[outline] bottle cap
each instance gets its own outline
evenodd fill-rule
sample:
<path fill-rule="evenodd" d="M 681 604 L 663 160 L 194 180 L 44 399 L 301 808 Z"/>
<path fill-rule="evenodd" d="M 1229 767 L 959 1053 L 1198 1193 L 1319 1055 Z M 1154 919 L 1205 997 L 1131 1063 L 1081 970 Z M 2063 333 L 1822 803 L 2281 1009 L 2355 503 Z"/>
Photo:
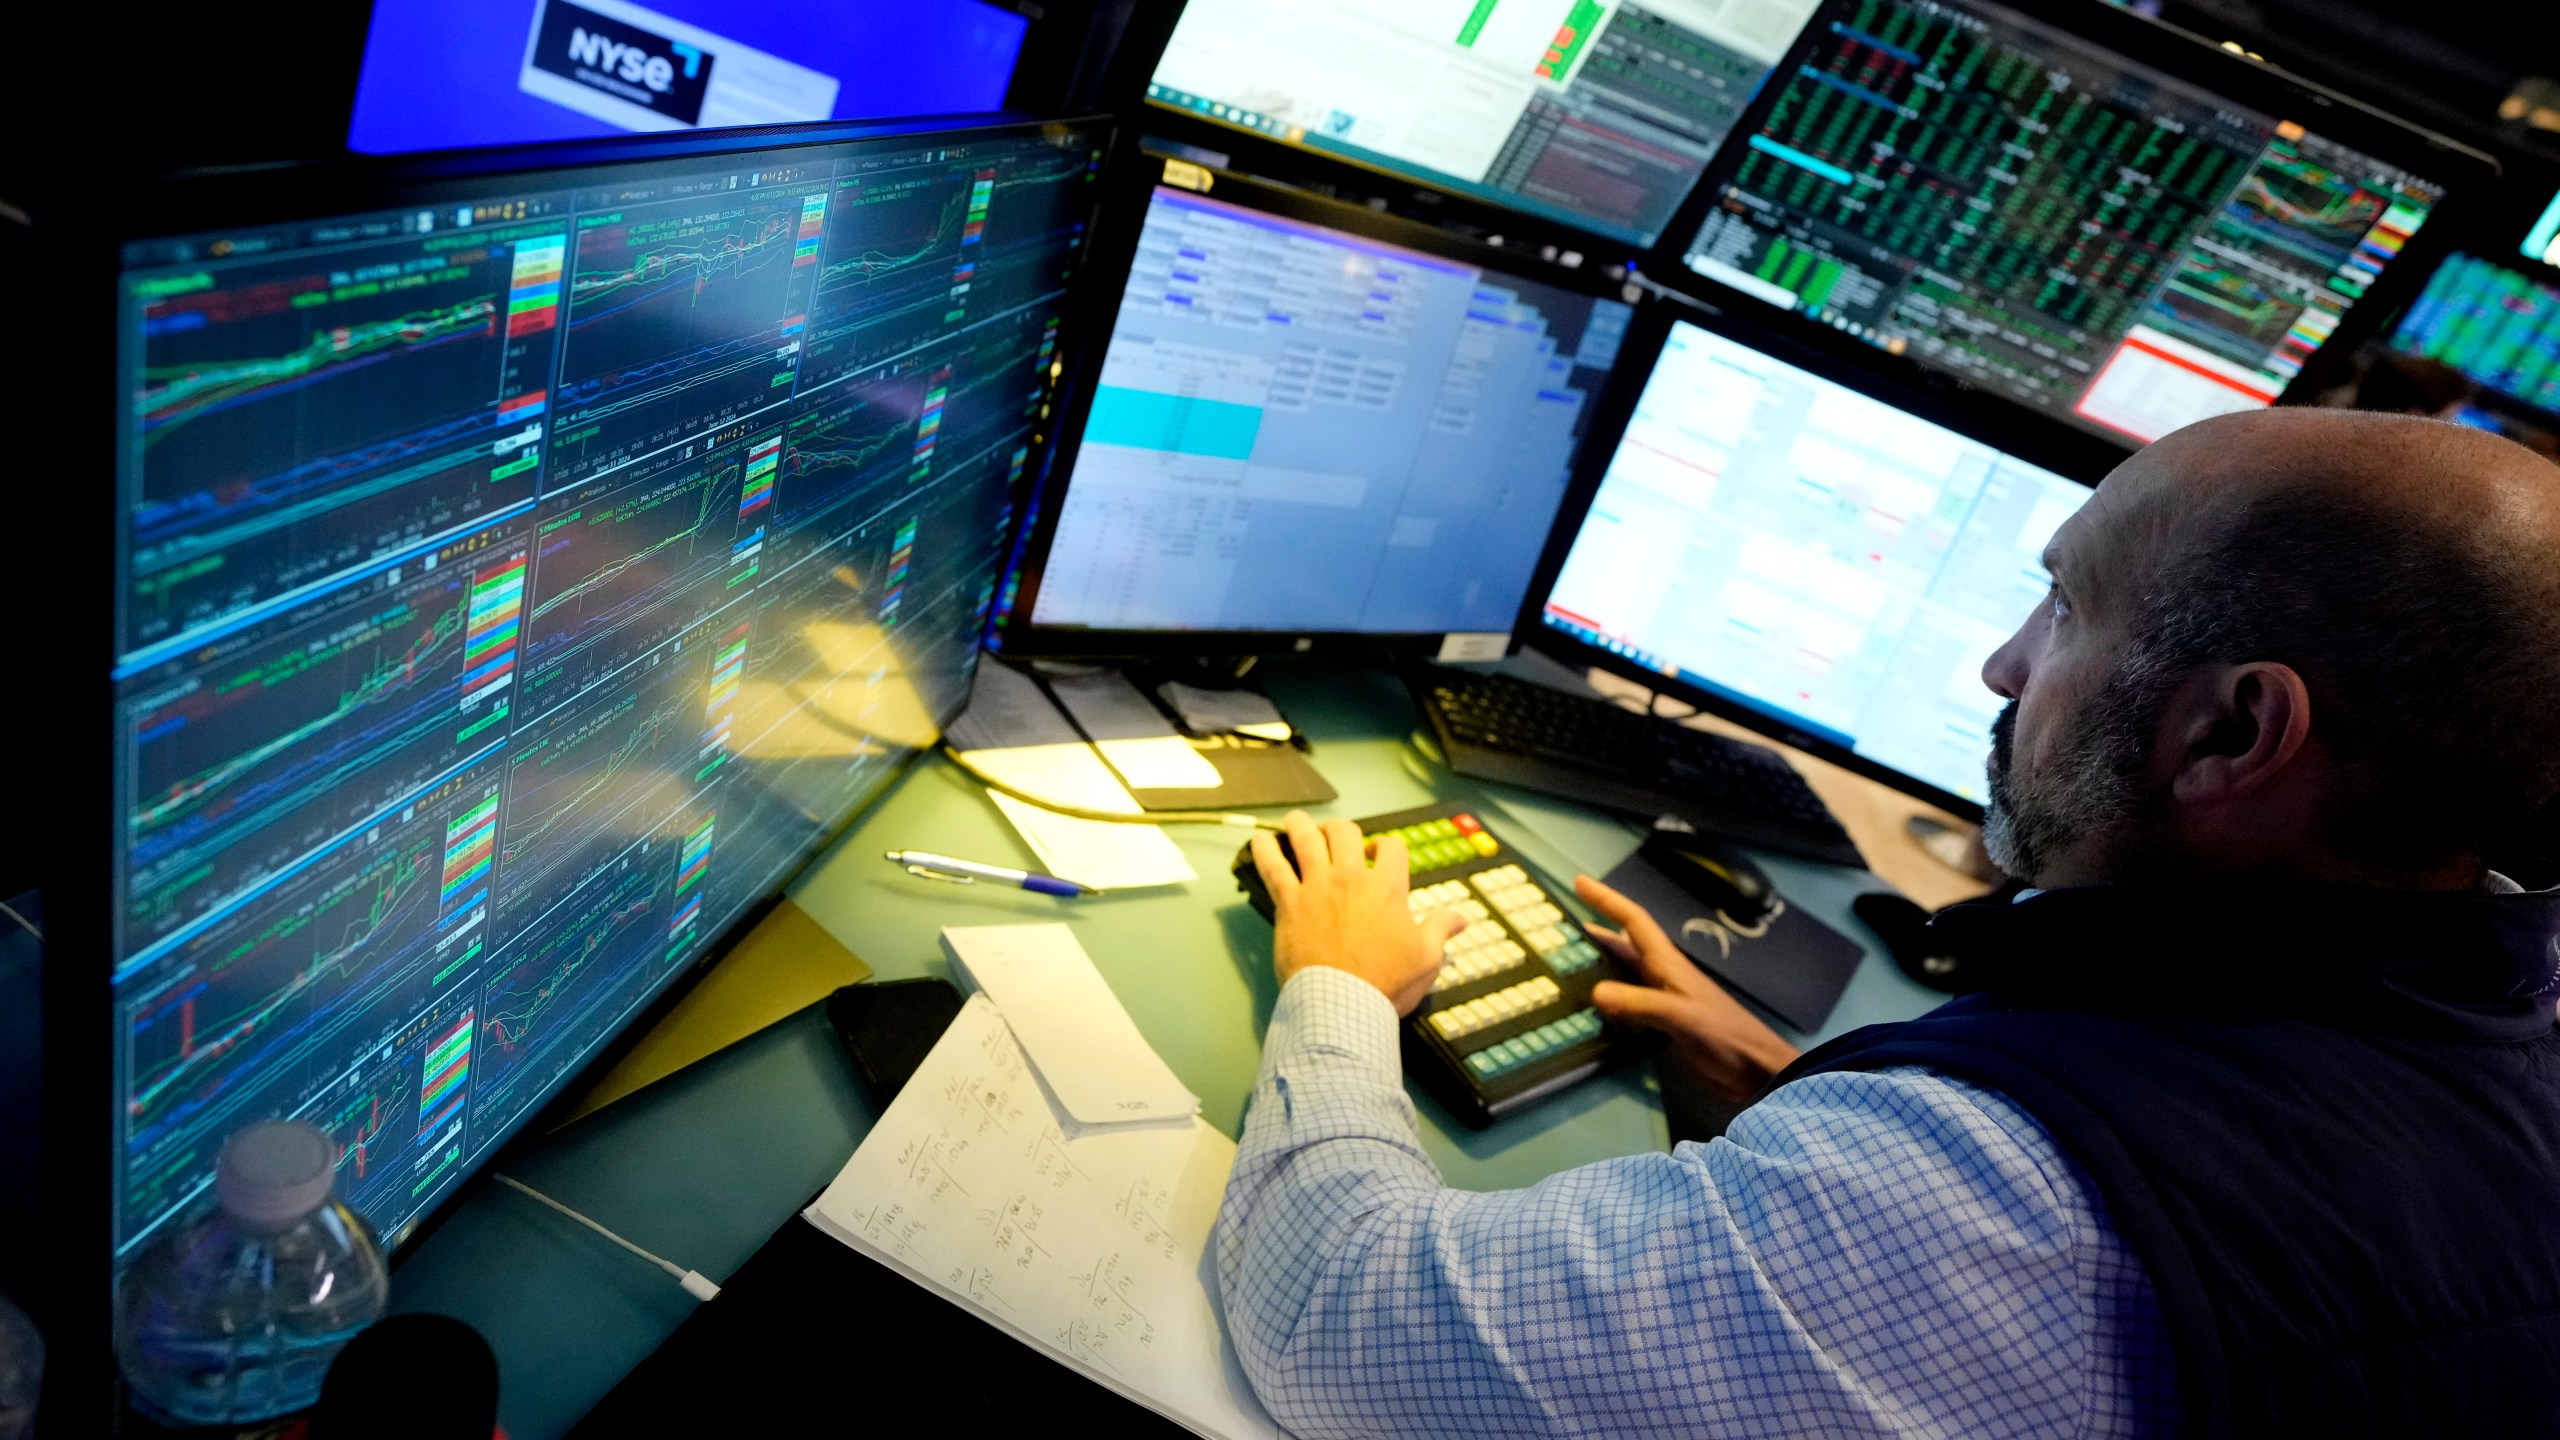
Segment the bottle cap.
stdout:
<path fill-rule="evenodd" d="M 262 1227 L 284 1227 L 315 1211 L 328 1199 L 334 1185 L 335 1157 L 333 1142 L 320 1129 L 300 1122 L 271 1121 L 254 1124 L 233 1133 L 226 1142 L 217 1165 L 216 1191 L 222 1211 L 242 1223 Z"/>

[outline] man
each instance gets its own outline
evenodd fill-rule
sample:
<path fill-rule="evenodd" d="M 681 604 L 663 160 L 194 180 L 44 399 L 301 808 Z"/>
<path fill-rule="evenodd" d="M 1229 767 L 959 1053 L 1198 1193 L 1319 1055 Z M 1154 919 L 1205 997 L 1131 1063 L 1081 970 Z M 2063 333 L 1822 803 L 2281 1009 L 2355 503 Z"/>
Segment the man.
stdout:
<path fill-rule="evenodd" d="M 1297 870 L 1262 836 L 1254 854 L 1277 905 L 1275 965 L 1283 984 L 1218 1234 L 1226 1322 L 1259 1394 L 1300 1435 L 2560 1435 L 2560 894 L 2525 894 L 2486 867 L 2486 848 L 2560 787 L 2560 471 L 2493 436 L 2413 418 L 2292 410 L 2223 417 L 2164 438 L 2122 465 L 2048 548 L 2052 593 L 1983 670 L 2008 704 L 1995 727 L 1987 842 L 2002 867 L 2039 890 L 1942 915 L 1939 930 L 1996 968 L 1993 986 L 1908 1025 L 1870 1027 L 1803 1057 L 1696 971 L 1638 908 L 1585 876 L 1578 892 L 1623 929 L 1599 937 L 1643 982 L 1600 987 L 1603 1013 L 1669 1035 L 1671 1059 L 1740 1100 L 1778 1083 L 1714 1142 L 1584 1167 L 1510 1194 L 1447 1190 L 1421 1148 L 1396 1065 L 1395 1018 L 1425 995 L 1454 918 L 1407 919 L 1402 847 L 1291 816 Z"/>

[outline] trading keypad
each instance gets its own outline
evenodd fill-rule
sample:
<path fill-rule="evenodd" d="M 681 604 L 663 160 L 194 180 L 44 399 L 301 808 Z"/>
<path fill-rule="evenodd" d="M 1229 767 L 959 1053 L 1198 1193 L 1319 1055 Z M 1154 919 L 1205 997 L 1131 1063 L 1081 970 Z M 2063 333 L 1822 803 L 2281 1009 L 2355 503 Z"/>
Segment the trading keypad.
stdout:
<path fill-rule="evenodd" d="M 1595 1073 L 1633 1050 L 1635 1038 L 1605 1022 L 1589 1004 L 1589 989 L 1614 969 L 1559 900 L 1465 808 L 1447 805 L 1361 821 L 1371 838 L 1397 834 L 1406 844 L 1412 867 L 1411 909 L 1416 919 L 1453 909 L 1468 923 L 1449 943 L 1430 995 L 1406 1022 L 1406 1066 L 1469 1123 L 1480 1126 L 1530 1101 Z M 1270 909 L 1248 855 L 1238 857 L 1237 879 L 1267 916 Z"/>

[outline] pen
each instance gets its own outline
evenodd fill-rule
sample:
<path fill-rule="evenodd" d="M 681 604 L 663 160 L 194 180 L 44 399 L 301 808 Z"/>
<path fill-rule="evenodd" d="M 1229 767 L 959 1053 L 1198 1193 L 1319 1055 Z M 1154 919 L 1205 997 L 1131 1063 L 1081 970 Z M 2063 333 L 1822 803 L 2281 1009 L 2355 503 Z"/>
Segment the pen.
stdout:
<path fill-rule="evenodd" d="M 971 883 L 979 879 L 1014 885 L 1030 891 L 1069 898 L 1100 893 L 1095 888 L 1062 878 L 917 851 L 894 850 L 885 853 L 887 859 L 920 876 Z"/>

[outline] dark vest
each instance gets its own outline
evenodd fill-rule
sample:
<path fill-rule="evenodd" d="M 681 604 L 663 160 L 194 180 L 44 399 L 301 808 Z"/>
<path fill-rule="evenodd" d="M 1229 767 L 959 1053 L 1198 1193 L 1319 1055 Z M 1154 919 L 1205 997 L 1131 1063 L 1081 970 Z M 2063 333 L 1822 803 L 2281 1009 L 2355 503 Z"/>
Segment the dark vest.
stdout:
<path fill-rule="evenodd" d="M 2087 1170 L 2155 1288 L 2173 1347 L 2188 1432 L 2199 1436 L 2560 1437 L 2560 1041 L 2552 998 L 2560 989 L 2560 894 L 2422 894 L 2308 889 L 2190 893 L 2093 887 L 1946 911 L 1934 928 L 1966 953 L 1991 960 L 1993 984 L 1913 1022 L 1866 1027 L 1815 1049 L 1779 1078 L 1914 1064 L 1999 1091 L 2032 1115 Z"/>

